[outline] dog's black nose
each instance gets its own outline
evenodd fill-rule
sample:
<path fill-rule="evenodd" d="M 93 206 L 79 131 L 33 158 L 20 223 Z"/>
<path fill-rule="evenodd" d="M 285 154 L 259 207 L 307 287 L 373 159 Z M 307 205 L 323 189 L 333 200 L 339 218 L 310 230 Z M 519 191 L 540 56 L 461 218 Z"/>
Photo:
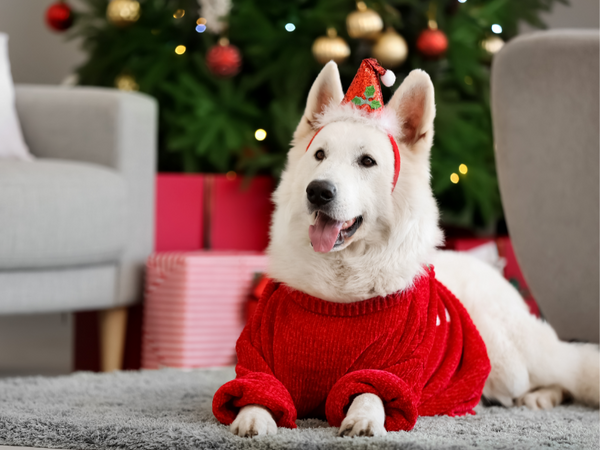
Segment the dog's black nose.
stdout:
<path fill-rule="evenodd" d="M 335 198 L 336 192 L 336 187 L 331 182 L 324 180 L 312 180 L 307 187 L 306 191 L 308 200 L 313 204 L 318 206 L 322 206 L 331 201 Z"/>

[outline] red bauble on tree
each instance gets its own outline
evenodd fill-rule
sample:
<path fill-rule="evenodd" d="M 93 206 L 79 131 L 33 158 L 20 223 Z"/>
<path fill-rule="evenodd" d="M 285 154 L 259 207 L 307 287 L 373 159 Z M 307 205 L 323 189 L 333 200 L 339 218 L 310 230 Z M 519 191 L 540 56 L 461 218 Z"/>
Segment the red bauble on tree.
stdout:
<path fill-rule="evenodd" d="M 60 1 L 49 6 L 46 12 L 46 22 L 49 27 L 55 31 L 61 32 L 67 30 L 73 24 L 73 14 L 70 6 L 65 1 Z"/>
<path fill-rule="evenodd" d="M 236 75 L 239 71 L 241 67 L 241 54 L 238 48 L 230 44 L 227 38 L 220 38 L 219 44 L 209 49 L 206 55 L 206 60 L 209 70 L 214 74 L 221 77 L 230 77 Z"/>
<path fill-rule="evenodd" d="M 417 40 L 416 45 L 417 49 L 424 55 L 428 57 L 435 58 L 440 56 L 448 49 L 448 40 L 445 34 L 440 30 L 436 28 L 430 28 L 421 32 Z"/>

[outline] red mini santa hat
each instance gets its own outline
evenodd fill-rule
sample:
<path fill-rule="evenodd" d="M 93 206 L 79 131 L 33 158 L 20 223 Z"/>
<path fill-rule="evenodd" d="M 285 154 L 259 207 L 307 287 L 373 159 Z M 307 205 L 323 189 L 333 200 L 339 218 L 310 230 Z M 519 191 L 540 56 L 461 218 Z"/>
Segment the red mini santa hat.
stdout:
<path fill-rule="evenodd" d="M 386 87 L 394 84 L 396 78 L 394 73 L 381 67 L 376 59 L 369 58 L 363 60 L 360 67 L 344 97 L 341 103 L 342 106 L 351 106 L 355 109 L 361 110 L 361 116 L 371 116 L 376 112 L 379 122 L 383 112 L 383 98 L 379 81 L 379 76 Z M 394 154 L 394 175 L 392 185 L 392 191 L 394 190 L 399 176 L 400 166 L 400 156 L 398 147 L 391 131 L 386 129 Z M 322 123 L 322 124 L 310 141 L 305 151 L 307 151 L 314 139 L 325 125 L 330 122 Z M 328 115 L 327 113 L 320 119 L 325 119 Z"/>
<path fill-rule="evenodd" d="M 395 75 L 392 71 L 384 69 L 374 58 L 369 58 L 363 60 L 341 104 L 352 102 L 358 108 L 363 110 L 370 111 L 376 110 L 383 107 L 383 98 L 379 81 L 379 77 L 381 77 L 381 82 L 388 87 L 393 85 L 396 79 Z"/>

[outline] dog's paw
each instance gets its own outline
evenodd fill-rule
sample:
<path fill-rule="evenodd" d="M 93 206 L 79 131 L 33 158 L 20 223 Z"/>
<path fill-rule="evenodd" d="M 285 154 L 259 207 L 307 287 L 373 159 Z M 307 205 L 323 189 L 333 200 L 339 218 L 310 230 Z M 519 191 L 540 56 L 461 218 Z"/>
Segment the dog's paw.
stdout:
<path fill-rule="evenodd" d="M 268 409 L 258 405 L 249 405 L 242 408 L 235 419 L 230 426 L 230 429 L 233 434 L 243 437 L 252 437 L 273 434 L 277 434 L 277 425 Z"/>
<path fill-rule="evenodd" d="M 339 436 L 382 436 L 387 433 L 384 426 L 385 418 L 385 412 L 383 404 L 380 398 L 376 395 L 368 393 L 359 395 L 354 399 L 349 408 L 347 414 L 340 427 Z"/>
<path fill-rule="evenodd" d="M 538 409 L 548 410 L 560 405 L 563 401 L 565 396 L 563 389 L 558 386 L 549 386 L 529 392 L 517 399 L 516 403 L 519 407 L 524 405 L 531 410 L 540 410 Z"/>
<path fill-rule="evenodd" d="M 347 436 L 351 437 L 358 436 L 382 436 L 387 433 L 383 424 L 381 424 L 379 420 L 362 416 L 347 416 L 343 421 L 340 427 L 339 436 Z"/>

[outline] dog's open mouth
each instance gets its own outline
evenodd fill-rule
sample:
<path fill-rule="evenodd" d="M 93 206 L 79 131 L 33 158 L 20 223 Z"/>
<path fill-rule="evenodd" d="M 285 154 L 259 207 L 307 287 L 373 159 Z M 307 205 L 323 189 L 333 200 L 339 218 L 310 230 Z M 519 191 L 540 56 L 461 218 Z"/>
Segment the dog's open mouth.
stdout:
<path fill-rule="evenodd" d="M 309 227 L 309 237 L 314 250 L 318 252 L 326 253 L 330 251 L 335 247 L 342 245 L 345 241 L 353 235 L 361 225 L 363 220 L 362 215 L 346 221 L 338 221 L 328 216 L 321 211 L 317 211 L 315 223 Z"/>

